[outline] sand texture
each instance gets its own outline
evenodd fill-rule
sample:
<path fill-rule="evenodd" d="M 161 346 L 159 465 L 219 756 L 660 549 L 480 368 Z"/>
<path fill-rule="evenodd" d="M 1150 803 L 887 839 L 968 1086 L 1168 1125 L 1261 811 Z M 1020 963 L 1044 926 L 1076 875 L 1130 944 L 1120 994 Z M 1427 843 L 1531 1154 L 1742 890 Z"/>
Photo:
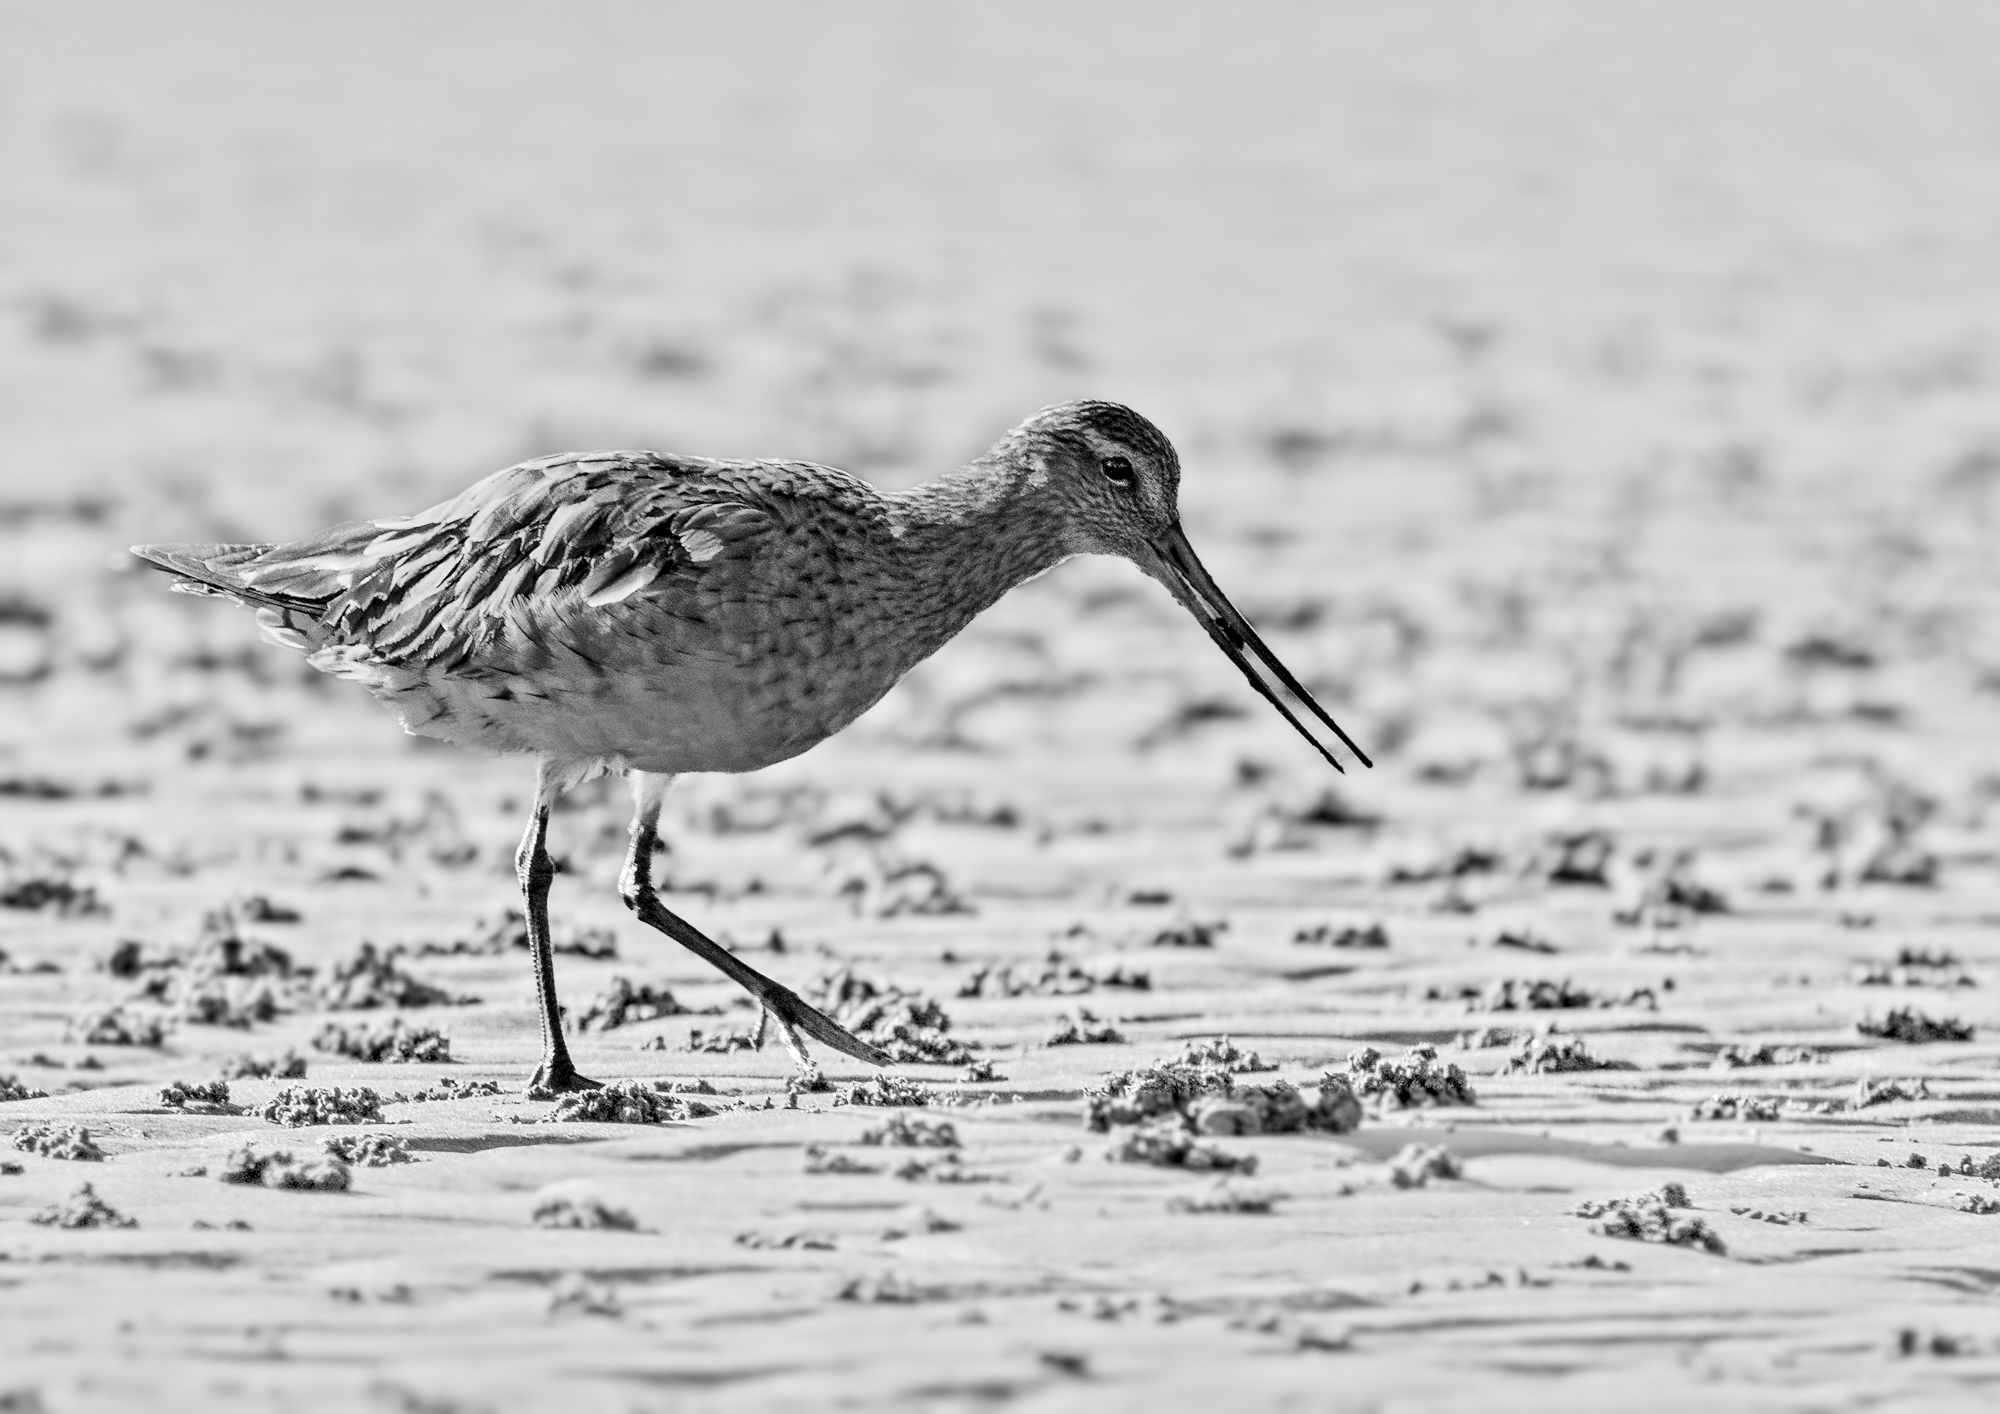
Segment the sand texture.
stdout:
<path fill-rule="evenodd" d="M 2000 1367 L 2000 640 L 1990 518 L 2000 473 L 2000 11 L 1978 4 L 510 7 L 14 6 L 0 26 L 0 1410 L 1478 1410 L 1979 1408 Z M 348 517 L 415 511 L 523 457 L 603 446 L 815 458 L 899 487 L 956 464 L 1037 405 L 1084 394 L 1130 401 L 1177 439 L 1187 530 L 1221 583 L 1380 765 L 1335 778 L 1153 585 L 1124 563 L 1074 562 L 1012 594 L 835 741 L 758 776 L 686 779 L 668 799 L 658 874 L 676 911 L 913 1059 L 882 1076 L 825 1055 L 825 1089 L 799 1089 L 736 989 L 619 908 L 622 791 L 586 786 L 554 818 L 556 964 L 578 1065 L 617 1088 L 589 1105 L 528 1100 L 536 1014 L 511 865 L 533 769 L 407 738 L 360 693 L 259 642 L 248 613 L 177 595 L 122 553 L 132 541 L 288 539 Z"/>

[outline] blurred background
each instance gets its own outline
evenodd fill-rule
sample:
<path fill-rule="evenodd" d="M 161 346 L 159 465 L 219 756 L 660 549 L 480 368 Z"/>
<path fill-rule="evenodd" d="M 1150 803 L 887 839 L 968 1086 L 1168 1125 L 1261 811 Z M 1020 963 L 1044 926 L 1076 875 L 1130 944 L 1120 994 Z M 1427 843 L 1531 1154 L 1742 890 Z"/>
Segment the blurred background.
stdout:
<path fill-rule="evenodd" d="M 239 612 L 177 599 L 118 552 L 132 539 L 289 539 L 346 517 L 412 511 L 526 456 L 611 445 L 822 460 L 899 487 L 958 464 L 1037 405 L 1081 394 L 1133 402 L 1183 447 L 1189 527 L 1221 579 L 1402 778 L 1474 789 L 1637 790 L 1656 768 L 1726 780 L 1794 740 L 1751 723 L 1852 727 L 1905 771 L 1968 778 L 1985 758 L 1982 692 L 1998 668 L 1984 539 L 1999 459 L 1999 13 L 1974 3 L 1661 3 L 1149 4 L 11 5 L 0 19 L 0 745 L 17 762 L 190 750 L 187 725 L 225 700 L 257 752 L 301 751 L 345 721 L 360 751 L 399 749 L 360 694 L 303 687 Z M 1160 596 L 1123 565 L 1087 565 L 1023 590 L 864 725 L 980 734 L 963 698 L 1075 687 L 1034 724 L 1062 776 L 1080 751 L 1114 779 L 1162 766 L 1125 748 L 1193 704 L 1222 779 L 1245 752 L 1310 766 Z"/>

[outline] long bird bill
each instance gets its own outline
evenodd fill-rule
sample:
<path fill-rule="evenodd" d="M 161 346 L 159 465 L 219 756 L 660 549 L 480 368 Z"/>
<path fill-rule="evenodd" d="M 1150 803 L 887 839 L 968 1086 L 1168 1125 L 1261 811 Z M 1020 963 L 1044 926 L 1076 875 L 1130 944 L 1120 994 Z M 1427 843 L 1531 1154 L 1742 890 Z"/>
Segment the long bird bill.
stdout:
<path fill-rule="evenodd" d="M 1323 740 L 1293 710 L 1285 698 L 1301 704 L 1366 767 L 1373 764 L 1260 638 L 1245 618 L 1229 601 L 1201 563 L 1178 523 L 1152 545 L 1165 573 L 1157 575 L 1256 689 L 1339 772 L 1345 768 Z"/>

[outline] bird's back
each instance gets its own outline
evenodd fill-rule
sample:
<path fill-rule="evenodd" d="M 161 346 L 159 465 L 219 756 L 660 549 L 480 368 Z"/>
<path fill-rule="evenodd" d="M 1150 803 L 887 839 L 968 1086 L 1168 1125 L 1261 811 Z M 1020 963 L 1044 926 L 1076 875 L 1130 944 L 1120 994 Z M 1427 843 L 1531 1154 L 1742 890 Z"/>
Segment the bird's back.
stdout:
<path fill-rule="evenodd" d="M 898 634 L 876 631 L 901 587 L 885 498 L 861 480 L 812 464 L 719 462 L 636 451 L 552 457 L 501 471 L 429 511 L 396 519 L 352 522 L 292 544 L 134 547 L 196 592 L 219 593 L 256 607 L 267 638 L 306 653 L 316 668 L 359 679 L 402 716 L 407 729 L 484 750 L 521 751 L 656 770 L 749 770 L 803 750 L 865 711 L 916 659 Z"/>

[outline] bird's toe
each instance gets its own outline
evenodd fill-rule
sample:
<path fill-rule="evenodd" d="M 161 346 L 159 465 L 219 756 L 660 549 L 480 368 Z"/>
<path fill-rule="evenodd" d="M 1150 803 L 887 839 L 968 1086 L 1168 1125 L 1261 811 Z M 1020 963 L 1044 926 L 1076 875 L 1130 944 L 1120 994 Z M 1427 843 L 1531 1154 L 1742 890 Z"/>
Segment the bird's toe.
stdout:
<path fill-rule="evenodd" d="M 527 1096 L 532 1099 L 552 1099 L 562 1094 L 603 1088 L 602 1083 L 579 1074 L 567 1060 L 553 1063 L 545 1060 L 531 1076 L 527 1089 Z"/>

